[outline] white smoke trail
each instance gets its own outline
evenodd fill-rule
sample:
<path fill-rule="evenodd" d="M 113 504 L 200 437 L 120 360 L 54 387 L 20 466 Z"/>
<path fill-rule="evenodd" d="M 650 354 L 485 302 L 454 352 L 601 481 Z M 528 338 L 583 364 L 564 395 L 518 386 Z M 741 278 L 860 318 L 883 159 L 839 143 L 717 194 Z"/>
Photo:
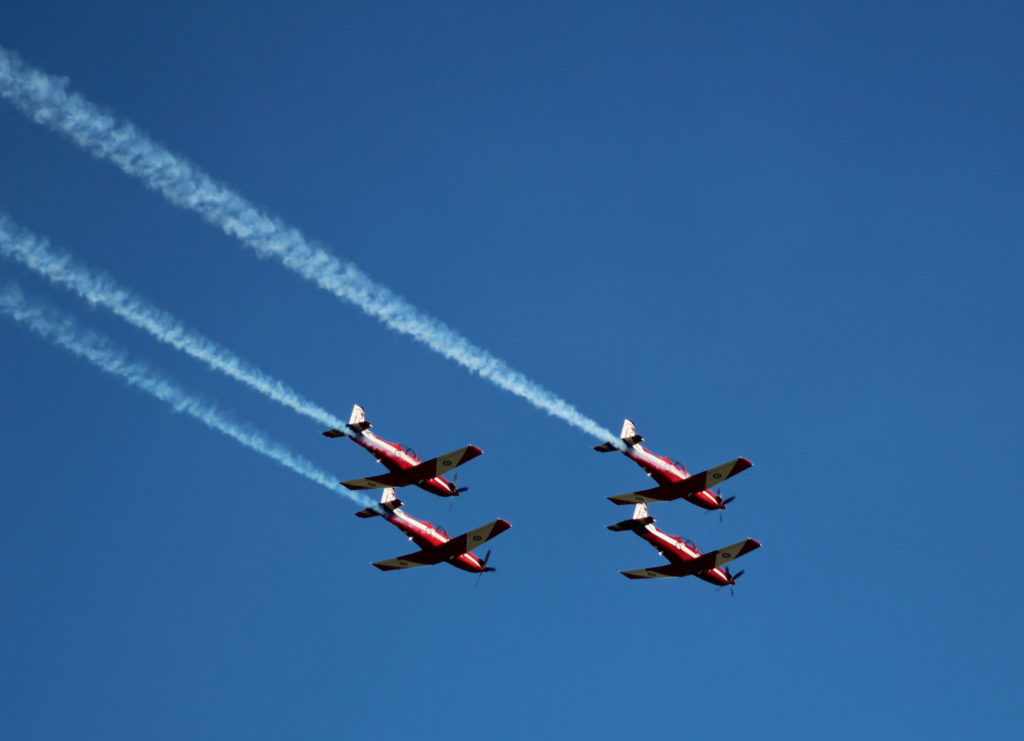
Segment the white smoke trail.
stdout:
<path fill-rule="evenodd" d="M 285 384 L 256 369 L 217 343 L 189 329 L 171 315 L 157 308 L 118 284 L 108 276 L 96 274 L 79 265 L 68 254 L 55 250 L 45 240 L 14 224 L 0 212 L 0 256 L 14 260 L 38 273 L 53 283 L 69 290 L 91 303 L 103 306 L 131 324 L 146 331 L 159 340 L 200 360 L 212 368 L 246 384 L 268 397 L 331 428 L 343 427 L 342 421 L 314 403 L 305 399 Z"/>
<path fill-rule="evenodd" d="M 189 394 L 164 377 L 141 363 L 132 363 L 105 338 L 93 332 L 81 329 L 72 318 L 27 301 L 17 285 L 0 286 L 0 311 L 55 344 L 89 361 L 101 369 L 120 378 L 170 405 L 174 410 L 186 413 L 205 424 L 337 494 L 343 495 L 362 506 L 373 506 L 374 502 L 365 496 L 339 488 L 336 479 L 318 470 L 309 462 L 269 439 L 261 432 L 233 421 L 207 403 Z"/>
<path fill-rule="evenodd" d="M 13 53 L 0 47 L 0 94 L 30 118 L 65 135 L 98 158 L 106 159 L 177 205 L 194 211 L 211 223 L 250 247 L 261 257 L 276 257 L 288 268 L 384 323 L 387 327 L 410 336 L 490 382 L 529 401 L 534 406 L 599 439 L 618 443 L 618 437 L 575 409 L 572 405 L 529 379 L 487 351 L 470 342 L 439 320 L 428 316 L 384 286 L 376 283 L 350 262 L 343 261 L 321 247 L 306 240 L 300 232 L 265 214 L 232 190 L 215 181 L 196 166 L 155 143 L 129 123 L 120 123 L 78 94 L 67 92 L 68 81 L 32 68 Z"/>

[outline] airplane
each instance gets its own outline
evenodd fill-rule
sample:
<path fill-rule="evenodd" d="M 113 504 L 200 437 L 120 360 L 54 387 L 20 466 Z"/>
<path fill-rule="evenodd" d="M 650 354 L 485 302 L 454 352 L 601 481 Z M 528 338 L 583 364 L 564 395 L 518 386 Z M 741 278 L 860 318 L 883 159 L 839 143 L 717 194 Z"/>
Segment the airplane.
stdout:
<path fill-rule="evenodd" d="M 670 501 L 682 498 L 706 510 L 724 510 L 727 504 L 736 497 L 730 497 L 723 500 L 720 495 L 712 492 L 709 487 L 740 473 L 754 465 L 747 459 L 741 457 L 711 469 L 690 476 L 683 464 L 654 454 L 641 445 L 644 438 L 636 433 L 634 422 L 625 418 L 621 432 L 621 443 L 606 442 L 593 448 L 601 453 L 619 450 L 646 471 L 660 485 L 654 488 L 608 497 L 610 501 L 620 505 L 644 502 Z"/>
<path fill-rule="evenodd" d="M 421 461 L 414 450 L 383 440 L 369 430 L 372 424 L 366 420 L 365 410 L 357 403 L 352 410 L 348 424 L 343 428 L 324 431 L 323 435 L 330 438 L 348 437 L 372 453 L 378 461 L 387 467 L 391 473 L 371 477 L 339 482 L 347 488 L 354 490 L 400 487 L 414 484 L 427 491 L 441 497 L 457 496 L 469 487 L 457 487 L 457 473 L 452 483 L 442 475 L 482 454 L 481 450 L 475 446 L 470 445 L 426 461 Z"/>
<path fill-rule="evenodd" d="M 655 519 L 649 516 L 646 502 L 636 503 L 632 518 L 609 526 L 608 530 L 617 531 L 631 530 L 658 550 L 670 563 L 665 565 L 619 572 L 631 579 L 641 579 L 694 576 L 717 586 L 731 586 L 745 572 L 741 571 L 733 575 L 725 564 L 760 547 L 759 541 L 749 539 L 703 554 L 692 541 L 664 533 L 654 525 Z"/>
<path fill-rule="evenodd" d="M 401 510 L 403 502 L 395 497 L 394 488 L 385 488 L 379 505 L 367 508 L 355 513 L 357 517 L 366 518 L 381 516 L 404 532 L 410 539 L 420 546 L 421 550 L 395 558 L 374 562 L 374 566 L 383 571 L 411 568 L 445 562 L 465 571 L 473 573 L 491 572 L 496 570 L 487 565 L 490 555 L 490 550 L 482 560 L 469 551 L 509 529 L 511 525 L 501 518 L 456 537 L 449 537 L 443 528 L 435 527 L 429 523 L 414 519 Z"/>

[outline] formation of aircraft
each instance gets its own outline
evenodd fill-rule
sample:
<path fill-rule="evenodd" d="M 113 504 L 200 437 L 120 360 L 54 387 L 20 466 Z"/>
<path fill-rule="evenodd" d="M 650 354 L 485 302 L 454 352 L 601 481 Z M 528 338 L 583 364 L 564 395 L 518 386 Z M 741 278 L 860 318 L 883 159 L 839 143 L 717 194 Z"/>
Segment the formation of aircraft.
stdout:
<path fill-rule="evenodd" d="M 444 474 L 482 454 L 481 450 L 473 444 L 426 461 L 421 461 L 414 450 L 382 439 L 370 431 L 371 423 L 367 421 L 363 407 L 356 403 L 352 410 L 348 424 L 343 428 L 324 431 L 323 435 L 330 438 L 347 437 L 372 453 L 378 461 L 387 467 L 391 473 L 339 482 L 347 488 L 357 490 L 399 487 L 414 484 L 427 491 L 441 497 L 457 496 L 467 488 L 457 486 L 457 476 L 451 482 L 444 478 Z"/>
<path fill-rule="evenodd" d="M 454 537 L 449 537 L 444 529 L 413 518 L 401 510 L 403 502 L 396 498 L 394 488 L 385 488 L 379 504 L 357 512 L 356 516 L 363 518 L 380 516 L 398 528 L 420 547 L 418 551 L 394 558 L 372 563 L 379 569 L 385 571 L 418 567 L 446 562 L 462 570 L 474 573 L 495 571 L 487 565 L 490 555 L 490 550 L 482 560 L 470 551 L 512 527 L 506 520 L 499 519 Z"/>
<path fill-rule="evenodd" d="M 403 502 L 396 497 L 395 487 L 414 485 L 441 497 L 456 496 L 467 489 L 457 487 L 457 474 L 451 482 L 443 475 L 483 453 L 472 444 L 423 462 L 412 450 L 382 439 L 371 432 L 363 407 L 355 404 L 346 426 L 325 431 L 323 435 L 331 438 L 348 437 L 367 450 L 389 469 L 389 473 L 339 482 L 350 489 L 384 489 L 379 503 L 355 513 L 360 518 L 382 517 L 407 535 L 419 548 L 416 552 L 372 563 L 382 571 L 405 569 L 445 562 L 470 573 L 494 571 L 488 564 L 490 550 L 482 559 L 471 551 L 512 527 L 507 521 L 500 518 L 455 537 L 448 536 L 444 529 L 411 517 L 402 510 Z M 644 447 L 632 421 L 625 419 L 619 441 L 609 441 L 595 447 L 600 453 L 619 450 L 639 465 L 658 485 L 652 488 L 608 497 L 615 504 L 635 504 L 632 518 L 607 526 L 612 531 L 632 531 L 655 548 L 669 563 L 620 573 L 631 579 L 645 579 L 694 576 L 718 586 L 732 586 L 743 571 L 732 575 L 727 563 L 762 546 L 751 538 L 702 554 L 694 542 L 660 531 L 648 511 L 648 502 L 666 502 L 683 499 L 706 510 L 724 510 L 734 497 L 723 499 L 720 494 L 711 491 L 711 487 L 751 467 L 751 461 L 739 458 L 691 476 L 681 463 L 652 453 Z"/>

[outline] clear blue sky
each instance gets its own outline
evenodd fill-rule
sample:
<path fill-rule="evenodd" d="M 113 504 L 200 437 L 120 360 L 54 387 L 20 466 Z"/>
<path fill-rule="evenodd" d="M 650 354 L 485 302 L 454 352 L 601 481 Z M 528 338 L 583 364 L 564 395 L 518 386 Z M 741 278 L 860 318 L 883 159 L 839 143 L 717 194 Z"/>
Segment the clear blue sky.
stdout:
<path fill-rule="evenodd" d="M 301 280 L 0 101 L 0 210 L 343 417 L 359 401 L 380 434 L 433 455 L 473 442 L 486 452 L 461 474 L 470 491 L 452 504 L 415 489 L 402 493 L 409 513 L 459 532 L 501 516 L 514 526 L 492 544 L 495 573 L 481 580 L 446 566 L 383 574 L 369 564 L 411 550 L 397 529 L 352 517 L 357 507 L 0 318 L 0 736 L 13 739 L 546 738 L 1019 738 L 1022 731 L 1020 489 L 1024 188 L 1024 13 L 1018 3 L 373 3 L 17 3 L 1 13 L 0 44 L 147 133 L 615 431 L 630 415 L 652 449 L 699 470 L 743 454 L 756 465 L 734 481 L 724 523 L 684 503 L 651 507 L 660 527 L 709 549 L 754 536 L 765 546 L 743 559 L 735 599 L 694 578 L 631 583 L 617 572 L 662 561 L 640 539 L 604 529 L 629 513 L 604 497 L 649 485 L 624 457 L 593 453 L 594 441 Z M 4 260 L 0 277 L 109 336 L 127 352 L 342 479 L 383 471 L 363 450 L 202 366 Z"/>

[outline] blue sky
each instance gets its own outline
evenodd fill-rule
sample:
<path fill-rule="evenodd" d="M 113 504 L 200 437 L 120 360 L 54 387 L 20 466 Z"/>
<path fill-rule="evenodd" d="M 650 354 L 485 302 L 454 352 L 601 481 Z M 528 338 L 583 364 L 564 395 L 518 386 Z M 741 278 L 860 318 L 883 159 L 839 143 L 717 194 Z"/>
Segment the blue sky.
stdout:
<path fill-rule="evenodd" d="M 623 457 L 593 453 L 596 441 L 329 295 L 0 101 L 0 212 L 342 417 L 359 401 L 380 435 L 433 455 L 473 442 L 486 452 L 462 471 L 470 491 L 452 504 L 415 489 L 402 494 L 408 512 L 458 533 L 501 516 L 514 526 L 493 543 L 494 574 L 481 579 L 444 566 L 383 575 L 369 563 L 408 552 L 410 544 L 384 522 L 355 519 L 356 506 L 4 319 L 0 320 L 0 577 L 5 597 L 0 608 L 0 735 L 11 738 L 446 738 L 475 732 L 495 740 L 573 734 L 583 737 L 1017 738 L 1021 731 L 1021 500 L 1013 463 L 1021 450 L 1020 331 L 1024 174 L 1022 12 L 1015 3 L 840 4 L 496 3 L 181 4 L 36 3 L 4 9 L 0 44 L 168 148 L 614 431 L 630 416 L 653 450 L 700 470 L 743 454 L 756 464 L 725 490 L 736 497 L 722 521 L 682 502 L 650 508 L 660 527 L 709 549 L 754 536 L 765 546 L 744 558 L 735 599 L 696 579 L 628 582 L 617 571 L 661 562 L 640 539 L 604 529 L 629 513 L 604 497 L 648 485 L 641 471 Z M 384 470 L 349 441 L 323 439 L 320 427 L 4 260 L 0 282 L 108 337 L 126 354 L 341 479 Z"/>

